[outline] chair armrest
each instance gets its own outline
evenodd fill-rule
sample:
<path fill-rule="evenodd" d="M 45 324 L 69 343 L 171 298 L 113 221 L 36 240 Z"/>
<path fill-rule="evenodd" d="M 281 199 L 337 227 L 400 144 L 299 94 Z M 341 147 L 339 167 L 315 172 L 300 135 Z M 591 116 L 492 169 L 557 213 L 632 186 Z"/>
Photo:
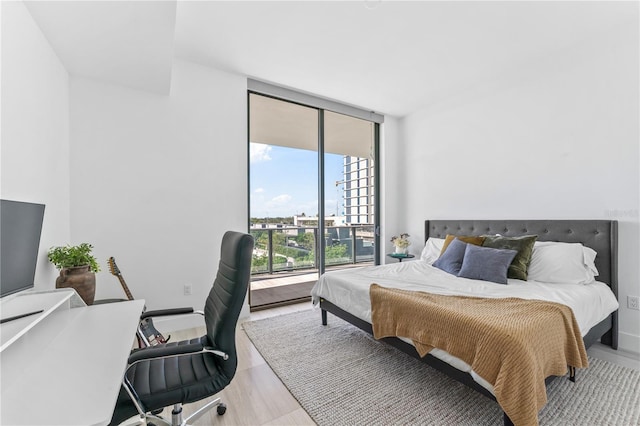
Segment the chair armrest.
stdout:
<path fill-rule="evenodd" d="M 175 345 L 159 347 L 149 347 L 132 352 L 127 363 L 132 364 L 139 361 L 157 358 L 162 358 L 180 355 L 190 354 L 200 352 L 204 349 L 204 345 L 201 343 L 192 343 L 194 344 L 180 345 Z"/>
<path fill-rule="evenodd" d="M 225 360 L 229 358 L 227 354 L 214 348 L 205 346 L 201 343 L 192 343 L 192 344 L 157 347 L 149 347 L 133 351 L 128 358 L 128 362 L 129 366 L 141 361 L 155 359 L 173 357 L 198 353 L 211 353 Z"/>
<path fill-rule="evenodd" d="M 147 311 L 142 314 L 140 318 L 142 320 L 149 317 L 169 316 L 176 315 L 190 314 L 194 313 L 194 309 L 190 307 L 186 307 L 184 308 L 180 308 L 164 309 L 151 311 Z"/>

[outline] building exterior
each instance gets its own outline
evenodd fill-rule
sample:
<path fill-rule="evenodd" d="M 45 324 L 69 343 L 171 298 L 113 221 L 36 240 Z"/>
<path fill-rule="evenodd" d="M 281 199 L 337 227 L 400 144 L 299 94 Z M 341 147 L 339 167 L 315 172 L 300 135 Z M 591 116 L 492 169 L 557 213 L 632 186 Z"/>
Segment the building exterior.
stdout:
<path fill-rule="evenodd" d="M 351 225 L 374 225 L 374 161 L 371 159 L 345 155 L 343 161 L 343 181 L 335 184 L 343 184 L 343 199 L 344 215 L 346 218 L 346 224 Z"/>

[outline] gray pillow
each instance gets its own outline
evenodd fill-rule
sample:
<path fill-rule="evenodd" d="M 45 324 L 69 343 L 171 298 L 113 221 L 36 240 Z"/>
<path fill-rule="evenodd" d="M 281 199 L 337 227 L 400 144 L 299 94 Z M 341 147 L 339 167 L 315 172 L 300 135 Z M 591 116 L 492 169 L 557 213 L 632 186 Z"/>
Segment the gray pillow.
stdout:
<path fill-rule="evenodd" d="M 458 275 L 462 265 L 465 253 L 466 243 L 456 238 L 451 242 L 447 248 L 433 264 L 433 266 L 454 275 Z"/>
<path fill-rule="evenodd" d="M 503 284 L 507 284 L 507 272 L 510 264 L 518 252 L 516 250 L 504 249 L 497 249 L 472 245 L 468 244 L 466 248 L 461 268 L 458 274 L 459 277 L 488 281 Z"/>

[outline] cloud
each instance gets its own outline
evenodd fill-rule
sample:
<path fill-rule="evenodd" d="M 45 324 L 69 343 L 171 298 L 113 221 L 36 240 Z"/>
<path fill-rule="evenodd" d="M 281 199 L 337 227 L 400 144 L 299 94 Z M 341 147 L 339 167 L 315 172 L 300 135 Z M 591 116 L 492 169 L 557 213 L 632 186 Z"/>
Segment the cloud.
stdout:
<path fill-rule="evenodd" d="M 261 188 L 256 188 L 254 191 L 254 193 L 264 193 L 265 189 L 264 191 L 264 188 L 259 187 Z"/>
<path fill-rule="evenodd" d="M 251 142 L 250 145 L 250 163 L 255 163 L 267 161 L 271 161 L 270 153 L 272 148 L 268 145 Z"/>
<path fill-rule="evenodd" d="M 291 196 L 287 194 L 282 194 L 275 197 L 270 202 L 274 205 L 280 205 L 285 204 L 292 200 Z"/>
<path fill-rule="evenodd" d="M 252 216 L 259 217 L 263 216 L 266 217 L 289 216 L 293 215 L 296 211 L 291 202 L 294 198 L 288 194 L 282 194 L 272 198 L 254 211 L 252 209 Z"/>

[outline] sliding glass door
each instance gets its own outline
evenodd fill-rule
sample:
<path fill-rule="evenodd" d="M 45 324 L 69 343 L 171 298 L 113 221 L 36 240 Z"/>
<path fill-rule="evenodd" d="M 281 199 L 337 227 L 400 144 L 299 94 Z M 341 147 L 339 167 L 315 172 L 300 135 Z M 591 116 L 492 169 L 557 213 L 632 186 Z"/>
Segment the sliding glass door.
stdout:
<path fill-rule="evenodd" d="M 329 111 L 324 111 L 324 204 L 325 208 L 326 238 L 324 269 L 332 269 L 375 262 L 375 175 L 374 158 L 375 124 L 368 121 Z"/>
<path fill-rule="evenodd" d="M 249 93 L 249 182 L 250 230 L 256 242 L 252 266 L 250 305 L 253 310 L 303 300 L 309 297 L 311 287 L 326 268 L 342 268 L 375 263 L 376 258 L 375 170 L 376 124 L 365 120 L 256 93 Z"/>

